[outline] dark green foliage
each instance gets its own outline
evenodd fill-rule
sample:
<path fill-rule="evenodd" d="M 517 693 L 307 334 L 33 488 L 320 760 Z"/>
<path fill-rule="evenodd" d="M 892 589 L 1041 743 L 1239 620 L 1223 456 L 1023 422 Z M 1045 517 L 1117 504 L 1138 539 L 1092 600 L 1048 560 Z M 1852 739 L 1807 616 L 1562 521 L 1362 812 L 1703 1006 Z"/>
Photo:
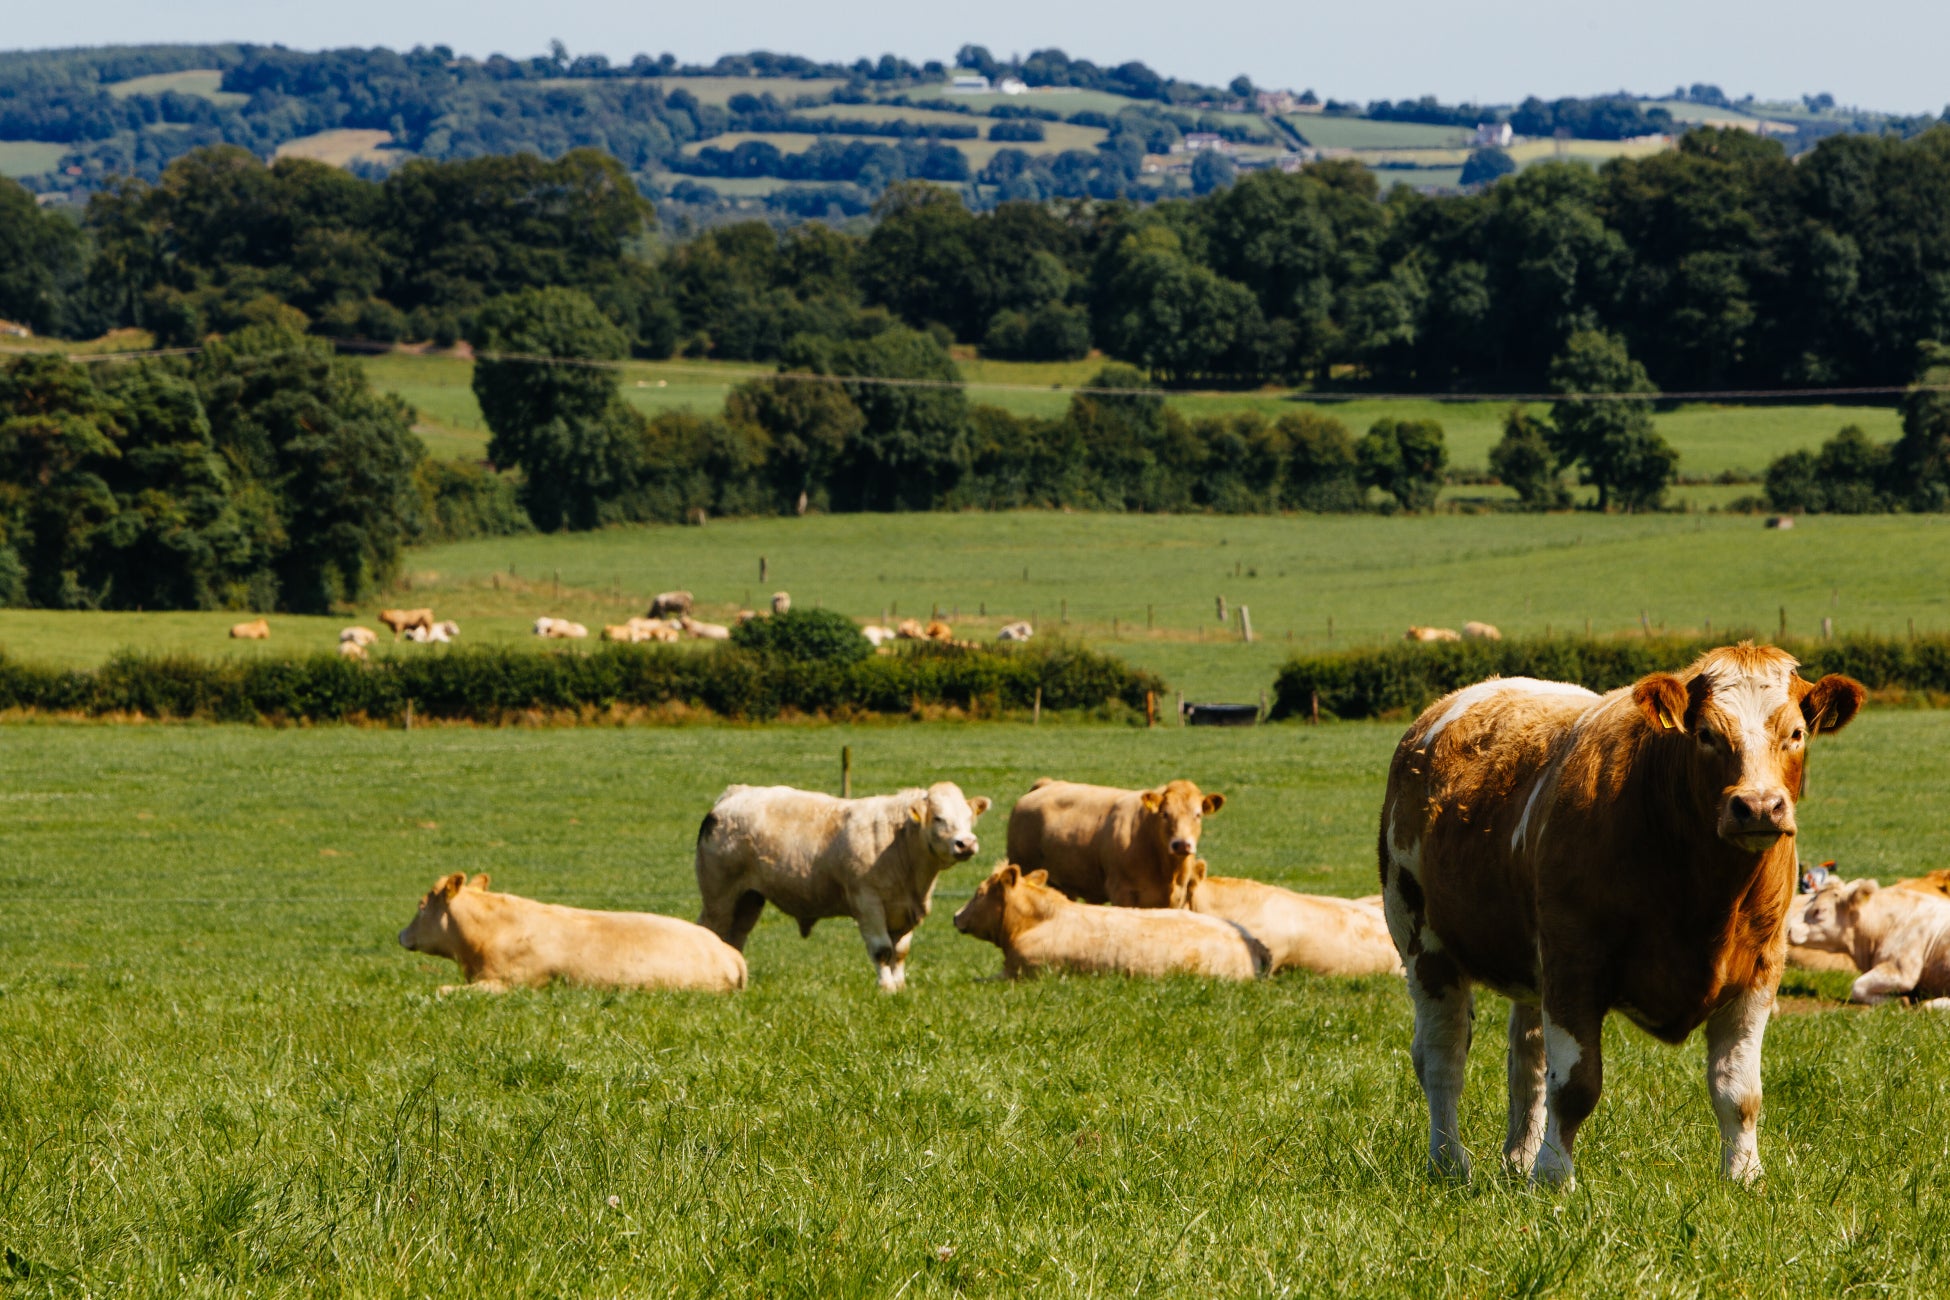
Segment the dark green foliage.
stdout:
<path fill-rule="evenodd" d="M 967 462 L 967 405 L 958 370 L 945 348 L 929 334 L 894 326 L 857 339 L 795 338 L 784 359 L 789 368 L 842 378 L 920 380 L 917 384 L 845 382 L 841 385 L 861 416 L 861 428 L 845 451 L 843 468 L 828 485 L 835 510 L 928 509 L 956 482 Z"/>
<path fill-rule="evenodd" d="M 1443 430 L 1436 421 L 1384 419 L 1376 422 L 1355 447 L 1361 485 L 1375 487 L 1392 497 L 1400 508 L 1410 512 L 1432 509 L 1442 485 L 1447 456 Z"/>
<path fill-rule="evenodd" d="M 1935 511 L 1950 509 L 1950 391 L 1935 391 L 1950 385 L 1950 345 L 1924 341 L 1920 346 L 1922 364 L 1916 382 L 1921 386 L 1907 394 L 1902 403 L 1904 435 L 1888 450 L 1890 494 L 1905 500 L 1912 510 Z"/>
<path fill-rule="evenodd" d="M 1519 407 L 1512 407 L 1505 419 L 1503 436 L 1489 453 L 1489 467 L 1501 483 L 1513 489 L 1526 510 L 1565 509 L 1571 502 L 1571 494 L 1559 475 L 1555 455 L 1550 446 L 1548 426 Z"/>
<path fill-rule="evenodd" d="M 740 719 L 768 719 L 783 712 L 905 714 L 930 705 L 988 712 L 1028 710 L 1040 689 L 1044 708 L 1062 710 L 1142 709 L 1146 692 L 1163 691 L 1163 682 L 1110 656 L 1056 643 L 1024 649 L 911 646 L 896 654 L 853 659 L 798 657 L 725 647 L 702 651 L 659 646 L 607 645 L 589 653 L 470 647 L 357 663 L 330 654 L 290 660 L 120 656 L 92 672 L 50 669 L 0 656 L 0 709 L 236 721 L 311 722 L 401 719 L 410 703 L 418 717 L 498 723 L 535 710 L 577 712 L 681 704 Z"/>
<path fill-rule="evenodd" d="M 520 504 L 518 486 L 507 477 L 484 466 L 461 460 L 428 459 L 421 461 L 415 472 L 415 482 L 420 498 L 421 531 L 416 540 L 428 542 L 464 540 L 475 537 L 512 535 L 532 531 L 534 527 Z"/>
<path fill-rule="evenodd" d="M 1499 148 L 1481 148 L 1473 151 L 1465 163 L 1458 182 L 1465 187 L 1487 184 L 1516 171 L 1517 165 L 1507 152 Z"/>
<path fill-rule="evenodd" d="M 1727 640 L 1562 638 L 1403 644 L 1297 656 L 1284 665 L 1276 681 L 1273 718 L 1309 717 L 1316 695 L 1322 715 L 1340 718 L 1409 717 L 1450 692 L 1494 676 L 1522 676 L 1577 683 L 1600 693 L 1628 685 L 1648 673 L 1677 670 Z M 1846 673 L 1873 690 L 1900 689 L 1940 695 L 1950 692 L 1950 636 L 1934 634 L 1910 638 L 1852 635 L 1824 641 L 1791 643 L 1786 646 L 1801 660 L 1800 673 L 1810 681 L 1828 673 Z"/>
<path fill-rule="evenodd" d="M 789 610 L 785 613 L 748 619 L 732 629 L 731 643 L 748 650 L 792 660 L 850 664 L 872 655 L 874 649 L 855 622 L 836 611 L 813 608 Z"/>
<path fill-rule="evenodd" d="M 0 318 L 22 324 L 41 334 L 62 334 L 75 327 L 71 317 L 86 269 L 86 252 L 82 232 L 74 222 L 57 213 L 39 211 L 33 196 L 13 180 L 0 175 Z"/>
<path fill-rule="evenodd" d="M 1598 509 L 1616 504 L 1629 511 L 1657 508 L 1676 473 L 1678 453 L 1653 429 L 1651 401 L 1629 398 L 1601 398 L 1589 400 L 1566 399 L 1554 403 L 1549 441 L 1560 464 L 1580 466 L 1584 481 L 1599 487 Z M 1551 366 L 1552 388 L 1567 394 L 1650 394 L 1656 392 L 1642 365 L 1632 359 L 1620 338 L 1588 329 L 1574 334 Z"/>
<path fill-rule="evenodd" d="M 1851 424 L 1823 444 L 1818 453 L 1804 450 L 1783 455 L 1770 464 L 1765 477 L 1767 503 L 1771 509 L 1795 512 L 1861 514 L 1898 508 L 1903 499 L 1892 479 L 1890 445 L 1875 444 L 1860 427 Z"/>

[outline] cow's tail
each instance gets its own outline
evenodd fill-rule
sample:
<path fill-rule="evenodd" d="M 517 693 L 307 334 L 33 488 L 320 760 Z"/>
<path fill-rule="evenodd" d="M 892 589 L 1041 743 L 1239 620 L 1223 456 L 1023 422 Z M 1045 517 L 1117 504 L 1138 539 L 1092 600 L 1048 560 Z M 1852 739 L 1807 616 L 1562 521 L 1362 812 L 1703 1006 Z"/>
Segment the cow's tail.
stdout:
<path fill-rule="evenodd" d="M 720 821 L 715 810 L 705 815 L 700 824 L 696 841 L 697 847 L 701 849 L 705 840 L 715 831 Z"/>

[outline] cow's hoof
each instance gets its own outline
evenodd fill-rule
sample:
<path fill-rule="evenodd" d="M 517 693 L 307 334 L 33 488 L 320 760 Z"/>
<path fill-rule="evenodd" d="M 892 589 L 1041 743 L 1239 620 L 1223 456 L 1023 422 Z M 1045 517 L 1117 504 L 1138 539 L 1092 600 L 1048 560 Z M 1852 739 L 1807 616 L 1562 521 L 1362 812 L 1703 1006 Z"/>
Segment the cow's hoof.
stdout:
<path fill-rule="evenodd" d="M 1761 1182 L 1764 1176 L 1764 1170 L 1758 1155 L 1748 1151 L 1732 1158 L 1725 1163 L 1722 1174 L 1728 1181 L 1747 1186 L 1752 1186 Z"/>
<path fill-rule="evenodd" d="M 1432 1150 L 1429 1159 L 1429 1173 L 1432 1178 L 1445 1181 L 1468 1182 L 1472 1174 L 1472 1160 L 1467 1150 L 1459 1145 Z"/>
<path fill-rule="evenodd" d="M 1569 1191 L 1575 1187 L 1574 1165 L 1571 1157 L 1554 1146 L 1546 1144 L 1539 1152 L 1531 1172 L 1532 1184 L 1552 1190 Z"/>

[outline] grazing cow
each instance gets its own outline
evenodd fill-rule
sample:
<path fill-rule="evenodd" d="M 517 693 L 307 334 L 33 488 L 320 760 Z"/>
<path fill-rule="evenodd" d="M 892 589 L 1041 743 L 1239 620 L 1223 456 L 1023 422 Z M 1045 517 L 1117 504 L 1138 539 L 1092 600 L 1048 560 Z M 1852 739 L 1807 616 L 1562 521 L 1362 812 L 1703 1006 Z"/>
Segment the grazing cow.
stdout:
<path fill-rule="evenodd" d="M 1203 794 L 1192 781 L 1176 780 L 1149 790 L 1125 790 L 1042 778 L 1013 808 L 1007 835 L 1007 858 L 1028 871 L 1047 869 L 1052 886 L 1083 901 L 1131 907 L 1183 907 L 1198 850 L 1204 815 L 1218 812 L 1225 804 L 1224 794 Z"/>
<path fill-rule="evenodd" d="M 1018 621 L 1004 625 L 997 633 L 997 642 L 1027 642 L 1033 637 L 1033 627 L 1028 621 Z"/>
<path fill-rule="evenodd" d="M 683 630 L 694 638 L 721 641 L 729 640 L 730 632 L 726 626 L 718 624 L 698 621 L 686 615 L 680 620 Z"/>
<path fill-rule="evenodd" d="M 1209 876 L 1203 859 L 1194 863 L 1187 904 L 1191 911 L 1237 924 L 1267 947 L 1273 971 L 1301 969 L 1324 975 L 1400 974 L 1404 971 L 1380 909 L 1354 900 L 1302 894 L 1252 880 Z"/>
<path fill-rule="evenodd" d="M 775 615 L 781 615 L 789 612 L 791 605 L 791 598 L 788 592 L 780 591 L 773 594 L 771 598 L 771 612 Z"/>
<path fill-rule="evenodd" d="M 897 625 L 895 631 L 897 638 L 908 640 L 927 640 L 927 634 L 923 626 L 917 619 L 908 618 L 900 621 Z"/>
<path fill-rule="evenodd" d="M 1950 869 L 1939 869 L 1921 877 L 1898 880 L 1890 888 L 1930 893 L 1950 900 Z"/>
<path fill-rule="evenodd" d="M 1379 856 L 1388 926 L 1405 963 L 1415 1016 L 1412 1058 L 1428 1103 L 1431 1165 L 1466 1176 L 1470 1164 L 1456 1125 L 1477 982 L 1510 996 L 1506 1164 L 1546 1185 L 1572 1183 L 1575 1135 L 1600 1098 L 1602 1020 L 1614 1008 L 1663 1041 L 1677 1044 L 1705 1024 L 1709 1090 L 1722 1137 L 1722 1173 L 1743 1182 L 1760 1175 L 1754 1128 L 1761 1100 L 1760 1049 L 1786 952 L 1786 920 L 1795 889 L 1795 802 L 1803 790 L 1807 741 L 1849 723 L 1865 695 L 1859 683 L 1832 674 L 1810 685 L 1785 651 L 1744 643 L 1711 651 L 1679 673 L 1656 673 L 1601 697 L 1578 686 L 1520 678 L 1490 680 L 1442 698 L 1411 725 L 1393 757 L 1380 823 Z"/>
<path fill-rule="evenodd" d="M 690 613 L 693 607 L 694 597 L 689 591 L 679 590 L 660 593 L 653 599 L 646 616 L 652 619 L 665 619 L 681 617 Z"/>
<path fill-rule="evenodd" d="M 931 619 L 925 626 L 923 633 L 926 639 L 936 642 L 946 643 L 953 641 L 953 631 L 950 625 L 938 619 Z"/>
<path fill-rule="evenodd" d="M 1461 634 L 1452 629 L 1412 625 L 1406 630 L 1405 639 L 1412 642 L 1450 642 L 1462 640 Z"/>
<path fill-rule="evenodd" d="M 339 637 L 340 644 L 349 643 L 364 647 L 369 647 L 376 643 L 376 635 L 372 630 L 362 626 L 350 626 L 341 630 Z"/>
<path fill-rule="evenodd" d="M 902 989 L 912 931 L 929 914 L 936 878 L 945 868 L 972 858 L 980 848 L 974 824 L 992 805 L 989 797 L 965 798 L 957 785 L 943 782 L 873 798 L 847 799 L 785 787 L 729 786 L 702 822 L 696 846 L 696 869 L 703 904 L 700 922 L 740 951 L 768 900 L 797 921 L 803 936 L 822 918 L 853 917 L 885 991 Z"/>
<path fill-rule="evenodd" d="M 390 609 L 381 611 L 377 618 L 392 630 L 396 642 L 409 627 L 431 628 L 434 622 L 432 609 L 423 608 L 410 610 Z"/>
<path fill-rule="evenodd" d="M 228 634 L 230 639 L 268 640 L 271 634 L 267 619 L 261 617 L 254 620 L 235 624 L 230 627 Z"/>
<path fill-rule="evenodd" d="M 1500 641 L 1502 637 L 1499 629 L 1493 625 L 1477 621 L 1468 621 L 1462 626 L 1461 637 L 1465 640 L 1477 640 Z"/>
<path fill-rule="evenodd" d="M 1095 906 L 1077 902 L 1048 884 L 1046 871 L 1023 872 L 1018 864 L 1006 863 L 993 872 L 953 919 L 958 931 L 1002 948 L 1005 975 L 1013 979 L 1051 969 L 1157 977 L 1182 973 L 1245 981 L 1266 975 L 1270 962 L 1266 947 L 1236 923 L 1187 911 Z"/>
<path fill-rule="evenodd" d="M 1873 879 L 1850 882 L 1832 881 L 1810 897 L 1802 914 L 1790 927 L 1790 941 L 1795 945 L 1848 955 L 1861 974 L 1851 988 L 1851 1000 L 1871 1005 L 1906 995 L 1938 1009 L 1950 1009 L 1950 901 L 1928 890 L 1899 887 L 1880 889 Z"/>
<path fill-rule="evenodd" d="M 370 658 L 366 647 L 354 641 L 341 641 L 338 645 L 338 653 L 341 658 L 363 662 Z"/>
<path fill-rule="evenodd" d="M 891 643 L 897 636 L 895 630 L 883 626 L 869 625 L 862 628 L 862 633 L 875 648 Z"/>
<path fill-rule="evenodd" d="M 417 914 L 398 935 L 399 943 L 410 951 L 451 958 L 461 966 L 469 988 L 489 992 L 546 985 L 553 979 L 598 986 L 730 991 L 744 988 L 748 972 L 742 955 L 704 928 L 677 918 L 645 913 L 597 911 L 548 904 L 509 894 L 489 892 L 486 874 L 468 882 L 461 872 L 442 877 L 420 902 Z"/>

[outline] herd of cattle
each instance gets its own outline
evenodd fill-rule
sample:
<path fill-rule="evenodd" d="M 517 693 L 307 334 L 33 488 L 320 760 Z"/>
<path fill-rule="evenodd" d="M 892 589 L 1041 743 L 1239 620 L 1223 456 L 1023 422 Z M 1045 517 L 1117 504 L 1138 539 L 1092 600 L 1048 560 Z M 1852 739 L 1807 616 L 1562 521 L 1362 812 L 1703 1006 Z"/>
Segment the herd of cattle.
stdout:
<path fill-rule="evenodd" d="M 1721 1173 L 1740 1182 L 1757 1178 L 1761 1043 L 1785 964 L 1843 953 L 1860 973 L 1852 993 L 1862 1003 L 1899 997 L 1950 1010 L 1950 870 L 1891 886 L 1833 880 L 1799 894 L 1795 831 L 1809 742 L 1847 726 L 1865 698 L 1860 684 L 1836 674 L 1808 683 L 1785 651 L 1743 643 L 1601 696 L 1574 684 L 1494 678 L 1438 700 L 1407 729 L 1390 764 L 1379 819 L 1380 896 L 1353 900 L 1302 895 L 1249 880 L 1210 876 L 1198 850 L 1204 820 L 1227 802 L 1183 779 L 1136 791 L 1041 779 L 1012 808 L 1005 856 L 953 918 L 957 931 L 999 947 L 1008 977 L 1058 970 L 1255 979 L 1286 968 L 1332 975 L 1400 973 L 1414 1007 L 1412 1062 L 1428 1104 L 1431 1169 L 1468 1177 L 1457 1115 L 1479 984 L 1509 997 L 1507 1169 L 1545 1184 L 1570 1184 L 1576 1135 L 1600 1099 L 1602 1021 L 1614 1009 L 1667 1043 L 1706 1028 L 1708 1090 L 1722 1136 Z M 604 984 L 731 990 L 745 985 L 744 944 L 768 902 L 809 932 L 823 918 L 853 919 L 884 990 L 901 990 L 912 933 L 928 915 L 938 875 L 979 852 L 976 824 L 992 803 L 947 783 L 852 800 L 784 787 L 730 786 L 702 820 L 695 848 L 700 921 L 559 907 L 487 890 L 487 877 L 444 876 L 398 938 L 404 947 L 457 960 L 472 987 L 497 990 L 561 978 Z"/>
<path fill-rule="evenodd" d="M 688 590 L 659 593 L 645 615 L 601 628 L 601 640 L 620 643 L 675 642 L 688 639 L 729 641 L 731 627 L 693 618 L 694 598 Z M 461 634 L 457 621 L 435 620 L 431 608 L 381 610 L 377 618 L 392 631 L 394 642 L 450 643 Z M 956 643 L 952 627 L 936 617 L 924 623 L 910 617 L 891 627 L 868 625 L 860 630 L 875 648 L 901 640 Z M 547 640 L 582 640 L 589 636 L 587 625 L 571 620 L 544 615 L 534 620 L 533 635 Z M 354 625 L 340 630 L 338 655 L 348 659 L 365 661 L 378 636 L 372 629 Z M 230 639 L 268 640 L 272 634 L 268 620 L 262 617 L 230 626 Z M 1000 627 L 996 639 L 1001 642 L 1024 642 L 1033 638 L 1032 624 L 1019 620 Z M 790 594 L 781 590 L 771 596 L 771 614 L 784 614 L 792 608 Z M 765 615 L 741 608 L 734 616 L 735 623 Z"/>

